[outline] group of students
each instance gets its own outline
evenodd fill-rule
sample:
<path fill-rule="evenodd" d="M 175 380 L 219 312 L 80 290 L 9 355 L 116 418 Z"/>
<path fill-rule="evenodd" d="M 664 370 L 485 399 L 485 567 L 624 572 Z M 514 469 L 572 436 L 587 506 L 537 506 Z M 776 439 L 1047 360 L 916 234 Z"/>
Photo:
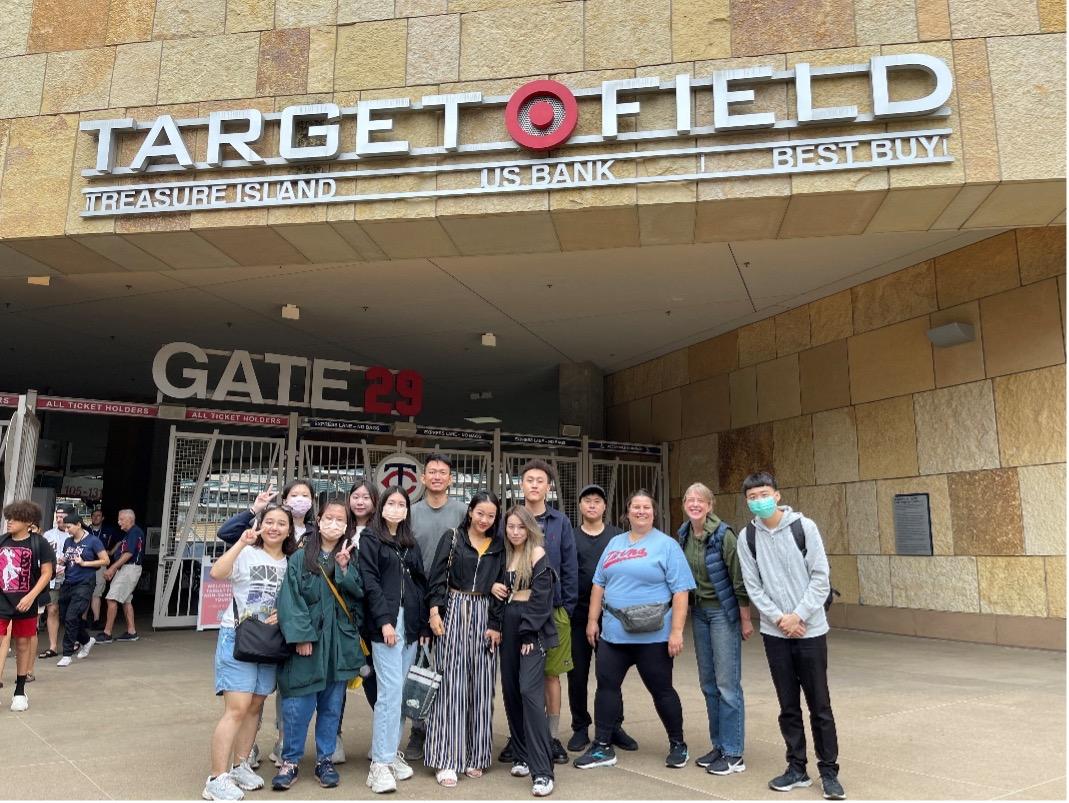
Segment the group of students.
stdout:
<path fill-rule="evenodd" d="M 682 652 L 685 620 L 693 608 L 693 636 L 712 749 L 695 762 L 712 775 L 743 772 L 744 704 L 741 683 L 741 641 L 751 637 L 750 605 L 759 610 L 765 651 L 781 708 L 780 725 L 787 747 L 788 770 L 768 783 L 779 792 L 810 785 L 800 703 L 803 690 L 809 706 L 825 799 L 845 799 L 838 776 L 836 731 L 828 694 L 825 601 L 830 588 L 828 564 L 816 524 L 780 503 L 775 481 L 767 472 L 749 476 L 742 489 L 754 517 L 742 539 L 713 513 L 714 495 L 700 482 L 688 488 L 682 503 L 687 519 L 674 538 L 656 529 L 657 506 L 649 491 L 636 490 L 626 502 L 626 532 L 605 523 L 606 492 L 595 484 L 581 490 L 579 527 L 545 502 L 555 477 L 551 465 L 534 459 L 520 469 L 524 501 L 505 512 L 495 494 L 480 490 L 465 506 L 447 496 L 453 472 L 448 456 L 429 455 L 423 474 L 426 496 L 416 504 L 396 485 L 380 493 L 366 481 L 355 483 L 347 496 L 325 499 L 313 513 L 313 489 L 308 481 L 291 481 L 278 496 L 270 488 L 219 530 L 219 537 L 233 546 L 213 565 L 212 576 L 233 582 L 233 603 L 221 622 L 215 661 L 215 692 L 224 697 L 225 711 L 212 737 L 212 769 L 202 795 L 207 800 L 237 800 L 263 785 L 256 742 L 266 696 L 278 688 L 275 791 L 287 789 L 297 780 L 307 734 L 315 715 L 315 775 L 322 787 L 338 786 L 346 688 L 361 684 L 373 712 L 368 788 L 387 793 L 414 774 L 409 761 L 422 760 L 442 787 L 455 788 L 461 776 L 479 779 L 492 764 L 492 723 L 498 663 L 510 738 L 499 760 L 511 763 L 511 776 L 530 778 L 532 795 L 547 796 L 555 789 L 554 765 L 570 760 L 557 735 L 561 705 L 560 675 L 567 673 L 572 721 L 573 766 L 584 769 L 616 765 L 615 748 L 639 749 L 623 728 L 622 683 L 635 665 L 668 736 L 667 767 L 682 768 L 689 762 L 680 698 L 672 681 L 674 659 Z M 414 721 L 408 746 L 401 751 L 404 681 L 420 651 L 429 649 L 442 681 L 426 722 Z M 280 666 L 234 659 L 235 625 L 250 615 L 279 627 L 292 651 Z M 587 708 L 587 684 L 592 662 L 597 680 L 593 720 Z"/>

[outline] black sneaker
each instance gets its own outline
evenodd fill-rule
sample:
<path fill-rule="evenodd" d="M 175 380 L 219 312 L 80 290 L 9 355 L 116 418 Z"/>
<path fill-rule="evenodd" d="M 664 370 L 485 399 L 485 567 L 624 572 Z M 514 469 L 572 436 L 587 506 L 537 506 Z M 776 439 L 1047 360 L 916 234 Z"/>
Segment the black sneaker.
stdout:
<path fill-rule="evenodd" d="M 721 750 L 718 746 L 714 746 L 710 752 L 698 758 L 695 763 L 698 767 L 705 768 L 709 767 L 721 754 Z"/>
<path fill-rule="evenodd" d="M 276 791 L 283 791 L 289 789 L 296 780 L 299 772 L 297 765 L 289 762 L 283 762 L 278 772 L 272 780 L 272 789 Z"/>
<path fill-rule="evenodd" d="M 567 764 L 569 760 L 568 754 L 563 745 L 559 739 L 553 738 L 551 745 L 551 756 L 554 763 L 559 764 Z"/>
<path fill-rule="evenodd" d="M 120 636 L 113 639 L 117 642 L 135 642 L 139 640 L 139 636 L 136 632 L 132 633 L 127 632 Z"/>
<path fill-rule="evenodd" d="M 639 748 L 637 741 L 624 731 L 621 726 L 617 726 L 614 730 L 612 736 L 612 744 L 626 751 L 637 751 Z"/>
<path fill-rule="evenodd" d="M 111 643 L 116 640 L 109 634 L 102 631 L 95 636 L 97 644 L 102 644 Z"/>
<path fill-rule="evenodd" d="M 836 776 L 821 776 L 821 780 L 824 800 L 846 800 L 845 792 L 842 786 L 839 782 Z"/>
<path fill-rule="evenodd" d="M 502 763 L 506 763 L 510 764 L 514 762 L 515 758 L 512 748 L 511 738 L 509 738 L 498 757 L 498 761 Z"/>
<path fill-rule="evenodd" d="M 682 768 L 687 764 L 689 757 L 688 749 L 685 742 L 678 742 L 670 741 L 670 749 L 665 761 L 666 766 L 672 768 Z"/>
<path fill-rule="evenodd" d="M 314 772 L 322 788 L 332 788 L 337 787 L 340 781 L 340 777 L 331 760 L 327 758 L 316 764 Z"/>
<path fill-rule="evenodd" d="M 593 742 L 584 754 L 573 761 L 573 766 L 579 769 L 587 769 L 601 767 L 614 766 L 617 762 L 616 755 L 612 745 Z"/>
<path fill-rule="evenodd" d="M 746 767 L 744 762 L 742 756 L 730 756 L 722 753 L 719 757 L 708 766 L 707 771 L 709 774 L 720 775 L 728 775 L 745 771 Z"/>
<path fill-rule="evenodd" d="M 411 732 L 409 740 L 403 752 L 404 758 L 408 761 L 422 761 L 424 753 L 425 731 L 413 728 Z"/>
<path fill-rule="evenodd" d="M 783 792 L 787 792 L 797 788 L 806 788 L 811 786 L 812 782 L 810 778 L 804 770 L 799 770 L 789 766 L 782 775 L 771 780 L 768 785 L 773 790 Z"/>
<path fill-rule="evenodd" d="M 583 729 L 574 731 L 572 736 L 567 745 L 568 752 L 583 752 L 590 742 L 588 727 Z"/>

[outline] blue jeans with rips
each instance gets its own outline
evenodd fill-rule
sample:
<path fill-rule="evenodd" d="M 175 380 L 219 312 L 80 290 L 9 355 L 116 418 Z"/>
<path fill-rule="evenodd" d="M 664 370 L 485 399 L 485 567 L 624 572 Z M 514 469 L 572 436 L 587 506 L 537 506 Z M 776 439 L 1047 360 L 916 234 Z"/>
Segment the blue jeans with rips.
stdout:
<path fill-rule="evenodd" d="M 711 744 L 720 747 L 725 755 L 742 756 L 744 747 L 745 725 L 744 695 L 741 685 L 741 633 L 739 624 L 729 620 L 722 609 L 697 607 L 693 611 L 693 630 L 700 684 L 706 703 Z"/>

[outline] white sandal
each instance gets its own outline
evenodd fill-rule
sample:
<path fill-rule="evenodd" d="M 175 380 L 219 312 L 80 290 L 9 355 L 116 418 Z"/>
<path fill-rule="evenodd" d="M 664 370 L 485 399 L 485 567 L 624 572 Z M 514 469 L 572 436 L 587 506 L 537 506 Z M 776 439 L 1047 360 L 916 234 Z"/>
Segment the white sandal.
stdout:
<path fill-rule="evenodd" d="M 465 775 L 470 778 L 475 779 L 481 778 L 484 774 L 484 770 L 477 768 L 472 767 L 465 770 Z"/>
<path fill-rule="evenodd" d="M 441 786 L 447 788 L 456 788 L 458 781 L 457 773 L 453 770 L 449 769 L 442 769 L 437 772 L 435 776 L 437 783 Z"/>

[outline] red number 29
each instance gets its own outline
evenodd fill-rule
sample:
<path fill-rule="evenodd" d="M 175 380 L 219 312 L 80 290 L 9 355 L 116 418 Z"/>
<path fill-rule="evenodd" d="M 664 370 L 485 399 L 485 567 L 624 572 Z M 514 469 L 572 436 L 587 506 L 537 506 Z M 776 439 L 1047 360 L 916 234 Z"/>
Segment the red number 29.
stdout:
<path fill-rule="evenodd" d="M 365 375 L 367 383 L 365 392 L 364 407 L 365 413 L 388 414 L 395 410 L 402 416 L 417 416 L 422 409 L 423 383 L 422 376 L 414 371 L 408 370 L 400 371 L 396 376 L 385 367 L 377 366 L 368 369 Z M 390 398 L 395 390 L 398 397 L 395 401 Z"/>

